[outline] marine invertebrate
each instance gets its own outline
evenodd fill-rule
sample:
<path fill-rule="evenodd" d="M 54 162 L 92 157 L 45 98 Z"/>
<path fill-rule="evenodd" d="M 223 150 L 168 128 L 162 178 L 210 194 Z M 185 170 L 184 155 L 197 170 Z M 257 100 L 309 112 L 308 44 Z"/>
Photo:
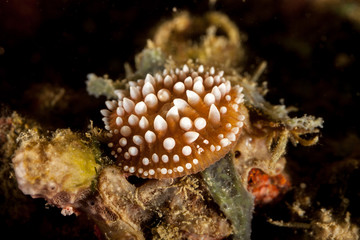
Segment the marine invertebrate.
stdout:
<path fill-rule="evenodd" d="M 145 79 L 129 82 L 130 87 L 129 91 L 117 90 L 118 101 L 106 101 L 107 109 L 100 110 L 104 117 L 105 128 L 109 131 L 108 136 L 111 140 L 108 145 L 112 150 L 111 154 L 116 158 L 118 163 L 124 171 L 145 178 L 174 178 L 198 172 L 206 168 L 224 156 L 236 142 L 240 135 L 247 111 L 243 103 L 242 89 L 239 85 L 231 86 L 230 82 L 223 77 L 223 71 L 216 71 L 214 67 L 205 67 L 201 65 L 197 67 L 185 64 L 182 68 L 169 69 L 164 70 L 162 74 L 158 73 L 154 76 L 147 74 Z"/>

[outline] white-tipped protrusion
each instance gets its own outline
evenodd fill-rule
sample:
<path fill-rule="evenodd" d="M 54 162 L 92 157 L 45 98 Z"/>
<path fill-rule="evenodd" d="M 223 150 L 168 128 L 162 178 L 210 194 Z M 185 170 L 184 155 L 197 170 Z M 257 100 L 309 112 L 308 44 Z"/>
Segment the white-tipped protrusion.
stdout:
<path fill-rule="evenodd" d="M 116 125 L 118 126 L 122 126 L 123 122 L 123 119 L 121 117 L 117 117 L 116 120 Z"/>
<path fill-rule="evenodd" d="M 183 82 L 177 82 L 173 87 L 173 89 L 174 93 L 178 95 L 183 94 L 185 90 L 185 86 Z"/>
<path fill-rule="evenodd" d="M 145 97 L 144 101 L 148 108 L 149 107 L 150 109 L 154 109 L 157 108 L 158 104 L 158 100 L 155 94 L 151 93 L 149 94 Z"/>
<path fill-rule="evenodd" d="M 194 85 L 196 82 L 200 82 L 203 83 L 203 78 L 200 76 L 198 76 L 194 78 Z"/>
<path fill-rule="evenodd" d="M 139 119 L 136 115 L 132 114 L 128 117 L 128 122 L 130 126 L 136 126 L 138 124 L 139 120 Z"/>
<path fill-rule="evenodd" d="M 176 120 L 174 121 L 179 121 L 180 117 L 179 115 L 178 108 L 176 106 L 174 106 L 170 108 L 166 115 L 166 120 L 168 121 L 171 119 L 169 118 Z"/>
<path fill-rule="evenodd" d="M 213 75 L 215 74 L 215 69 L 216 68 L 212 67 L 210 69 L 210 74 Z"/>
<path fill-rule="evenodd" d="M 179 159 L 179 155 L 175 154 L 174 156 L 173 154 L 173 161 L 175 162 L 179 162 L 180 158 Z"/>
<path fill-rule="evenodd" d="M 181 110 L 180 111 L 186 108 L 187 107 L 189 107 L 188 103 L 184 100 L 180 98 L 177 98 L 173 100 L 174 105 L 179 109 L 177 110 Z"/>
<path fill-rule="evenodd" d="M 221 97 L 221 93 L 218 87 L 216 86 L 215 85 L 212 89 L 211 93 L 215 96 L 216 102 L 219 102 L 220 101 L 222 96 Z"/>
<path fill-rule="evenodd" d="M 191 169 L 192 166 L 191 163 L 186 163 L 185 167 L 188 169 Z"/>
<path fill-rule="evenodd" d="M 145 82 L 145 83 L 142 89 L 142 93 L 143 97 L 145 97 L 149 94 L 151 93 L 155 93 L 155 90 L 153 84 L 152 84 L 149 82 Z"/>
<path fill-rule="evenodd" d="M 202 95 L 204 94 L 205 90 L 204 86 L 202 82 L 203 81 L 198 81 L 194 82 L 193 88 L 193 92 L 194 90 L 197 94 Z"/>
<path fill-rule="evenodd" d="M 244 121 L 245 120 L 245 116 L 244 115 L 240 115 L 239 118 L 239 120 Z"/>
<path fill-rule="evenodd" d="M 179 171 L 180 173 L 184 171 L 184 168 L 182 166 L 178 166 L 177 169 L 178 173 Z"/>
<path fill-rule="evenodd" d="M 198 69 L 199 74 L 200 73 L 203 73 L 204 71 L 204 66 L 202 65 L 200 65 Z"/>
<path fill-rule="evenodd" d="M 228 123 L 225 125 L 226 129 L 230 130 L 232 128 L 232 124 L 230 123 Z"/>
<path fill-rule="evenodd" d="M 182 68 L 183 72 L 188 73 L 189 72 L 189 68 L 186 63 L 185 65 L 184 63 L 183 70 Z"/>
<path fill-rule="evenodd" d="M 130 96 L 132 99 L 137 101 L 141 99 L 141 95 L 140 91 L 137 87 L 131 86 L 130 89 Z"/>
<path fill-rule="evenodd" d="M 224 106 L 223 105 L 220 109 L 220 113 L 222 114 L 226 114 L 227 112 L 227 108 Z"/>
<path fill-rule="evenodd" d="M 231 89 L 231 85 L 230 81 L 226 80 L 225 83 L 226 89 L 226 93 L 229 93 Z"/>
<path fill-rule="evenodd" d="M 116 112 L 118 116 L 124 116 L 125 115 L 125 111 L 123 107 L 122 106 L 118 106 L 120 107 L 117 107 Z"/>
<path fill-rule="evenodd" d="M 122 126 L 120 130 L 121 135 L 122 135 L 126 137 L 130 136 L 132 131 L 131 132 L 131 128 L 128 126 Z"/>
<path fill-rule="evenodd" d="M 204 102 L 207 106 L 211 106 L 210 105 L 215 103 L 215 99 L 216 100 L 214 95 L 211 93 L 207 93 L 204 98 Z"/>
<path fill-rule="evenodd" d="M 184 130 L 185 131 L 187 131 L 191 129 L 193 124 L 191 119 L 187 117 L 182 117 L 180 120 L 180 128 Z"/>
<path fill-rule="evenodd" d="M 218 74 L 221 78 L 224 74 L 224 71 L 222 70 L 221 71 L 220 70 Z"/>
<path fill-rule="evenodd" d="M 144 168 L 139 168 L 138 171 L 139 174 L 142 174 L 144 170 L 142 169 Z"/>
<path fill-rule="evenodd" d="M 152 156 L 152 160 L 154 163 L 158 163 L 159 161 L 159 157 L 155 152 Z"/>
<path fill-rule="evenodd" d="M 143 175 L 146 177 L 149 175 L 148 171 L 144 171 Z"/>
<path fill-rule="evenodd" d="M 135 106 L 135 113 L 138 115 L 143 115 L 147 113 L 147 108 L 146 104 L 142 101 L 138 102 Z"/>
<path fill-rule="evenodd" d="M 175 142 L 174 138 L 170 137 L 166 138 L 163 142 L 163 145 L 164 149 L 165 149 L 169 151 L 171 151 L 175 146 Z"/>
<path fill-rule="evenodd" d="M 157 115 L 154 120 L 154 125 L 153 123 L 155 131 L 164 133 L 165 132 L 166 132 L 168 126 L 167 123 L 163 117 L 159 115 Z"/>
<path fill-rule="evenodd" d="M 151 74 L 147 74 L 144 80 L 145 83 L 149 83 L 148 82 L 152 84 L 150 85 L 155 85 L 156 83 L 155 79 L 154 78 Z"/>
<path fill-rule="evenodd" d="M 111 142 L 109 144 L 108 142 L 108 147 L 111 148 L 115 145 Z"/>
<path fill-rule="evenodd" d="M 192 148 L 189 146 L 184 146 L 182 149 L 182 154 L 185 156 L 189 156 L 192 152 Z"/>
<path fill-rule="evenodd" d="M 207 123 L 205 119 L 201 117 L 199 117 L 195 119 L 194 122 L 195 127 L 197 130 L 201 130 L 205 128 Z"/>
<path fill-rule="evenodd" d="M 199 95 L 195 92 L 190 90 L 187 90 L 186 92 L 188 103 L 191 105 L 195 105 L 199 103 L 201 99 Z"/>
<path fill-rule="evenodd" d="M 135 104 L 131 99 L 124 97 L 123 101 L 123 105 L 124 109 L 127 113 L 132 113 L 134 109 L 135 105 Z"/>
<path fill-rule="evenodd" d="M 187 144 L 190 144 L 197 140 L 200 134 L 198 133 L 193 131 L 189 131 L 189 132 L 184 133 L 183 138 L 184 136 L 184 139 Z"/>
<path fill-rule="evenodd" d="M 104 109 L 100 110 L 101 114 L 105 117 L 106 117 L 110 116 L 111 112 L 107 109 Z"/>
<path fill-rule="evenodd" d="M 128 171 L 129 170 L 129 166 L 126 165 L 123 167 L 124 171 Z"/>
<path fill-rule="evenodd" d="M 108 100 L 109 101 L 105 101 L 105 103 L 108 109 L 112 111 L 116 109 L 117 105 L 117 102 L 116 101 L 112 101 Z"/>
<path fill-rule="evenodd" d="M 149 126 L 149 122 L 146 117 L 142 116 L 139 122 L 139 127 L 144 130 L 148 128 Z"/>
<path fill-rule="evenodd" d="M 223 147 L 225 147 L 231 144 L 231 142 L 228 138 L 224 138 L 220 140 L 220 145 Z"/>
<path fill-rule="evenodd" d="M 144 138 L 142 136 L 138 135 L 134 135 L 133 138 L 134 145 L 135 144 L 139 146 L 143 144 L 144 142 Z"/>
<path fill-rule="evenodd" d="M 102 120 L 106 125 L 109 125 L 109 118 L 107 117 L 103 117 Z"/>
<path fill-rule="evenodd" d="M 220 151 L 221 147 L 220 145 L 217 145 L 215 148 L 216 151 Z"/>
<path fill-rule="evenodd" d="M 161 174 L 167 174 L 167 169 L 165 168 L 163 168 L 160 170 Z"/>
<path fill-rule="evenodd" d="M 122 100 L 125 95 L 125 94 L 124 90 L 116 89 L 118 90 L 114 90 L 114 94 L 117 95 L 118 99 L 121 100 Z"/>
<path fill-rule="evenodd" d="M 155 170 L 154 169 L 150 169 L 149 172 L 150 175 L 154 175 L 155 174 Z"/>
<path fill-rule="evenodd" d="M 119 139 L 119 145 L 123 147 L 125 147 L 127 144 L 127 139 L 123 137 Z"/>
<path fill-rule="evenodd" d="M 221 93 L 221 96 L 224 97 L 226 93 L 226 87 L 224 83 L 221 83 L 218 87 Z"/>
<path fill-rule="evenodd" d="M 169 75 L 167 75 L 164 79 L 164 86 L 169 89 L 170 88 L 172 87 L 173 83 L 173 78 Z"/>
<path fill-rule="evenodd" d="M 105 125 L 105 129 L 109 131 L 111 130 L 110 126 L 109 125 Z"/>
<path fill-rule="evenodd" d="M 131 146 L 128 150 L 129 154 L 132 156 L 137 156 L 139 152 L 138 148 L 133 146 Z"/>
<path fill-rule="evenodd" d="M 169 159 L 168 155 L 165 154 L 161 156 L 161 158 L 162 162 L 166 163 L 170 160 Z"/>
<path fill-rule="evenodd" d="M 225 100 L 229 102 L 231 101 L 231 96 L 229 95 L 225 95 Z"/>
<path fill-rule="evenodd" d="M 231 131 L 235 134 L 238 134 L 240 129 L 239 127 L 234 127 L 234 129 L 233 127 Z"/>
<path fill-rule="evenodd" d="M 210 107 L 209 114 L 208 113 L 208 118 L 209 122 L 216 126 L 216 125 L 220 124 L 220 113 L 216 106 L 213 103 Z"/>
<path fill-rule="evenodd" d="M 171 94 L 169 90 L 167 89 L 163 89 L 165 88 L 161 89 L 160 89 L 157 94 L 158 100 L 162 102 L 166 102 L 170 100 L 171 96 Z"/>
<path fill-rule="evenodd" d="M 219 75 L 215 75 L 217 76 L 214 76 L 214 81 L 215 85 L 219 85 L 221 81 L 221 77 Z"/>
<path fill-rule="evenodd" d="M 185 77 L 184 84 L 187 89 L 191 89 L 193 85 L 193 80 L 190 76 L 186 78 Z"/>
<path fill-rule="evenodd" d="M 150 163 L 149 159 L 145 157 L 142 159 L 142 164 L 146 166 Z"/>
<path fill-rule="evenodd" d="M 117 152 L 120 153 L 122 152 L 122 148 L 118 147 L 120 148 L 117 148 Z"/>
<path fill-rule="evenodd" d="M 211 76 L 210 76 L 206 78 L 204 82 L 204 86 L 208 88 L 211 88 L 213 86 L 214 82 L 214 78 Z"/>
<path fill-rule="evenodd" d="M 144 137 L 146 142 L 150 144 L 155 142 L 156 141 L 156 137 L 155 133 L 149 130 L 145 133 L 145 136 Z"/>
<path fill-rule="evenodd" d="M 233 142 L 237 139 L 236 138 L 235 134 L 231 132 L 232 133 L 228 133 L 226 136 L 226 138 Z"/>

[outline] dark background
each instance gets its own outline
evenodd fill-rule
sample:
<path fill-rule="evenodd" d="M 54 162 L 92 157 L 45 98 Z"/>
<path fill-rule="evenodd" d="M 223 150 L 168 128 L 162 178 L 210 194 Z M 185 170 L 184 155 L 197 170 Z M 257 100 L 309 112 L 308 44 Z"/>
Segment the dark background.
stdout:
<path fill-rule="evenodd" d="M 325 122 L 318 145 L 310 148 L 288 146 L 288 171 L 294 187 L 281 203 L 256 209 L 253 227 L 253 239 L 266 239 L 304 238 L 303 231 L 290 228 L 280 228 L 265 222 L 268 217 L 286 221 L 292 217 L 285 202 L 293 201 L 296 189 L 302 182 L 315 187 L 309 189 L 317 205 L 314 209 L 322 206 L 340 213 L 350 211 L 354 222 L 359 224 L 360 214 L 354 208 L 360 200 L 359 190 L 355 183 L 359 181 L 359 169 L 347 166 L 342 168 L 337 166 L 350 156 L 359 160 L 359 117 L 360 79 L 359 75 L 360 39 L 360 23 L 347 18 L 337 12 L 329 5 L 314 6 L 313 1 L 298 0 L 218 1 L 213 7 L 209 7 L 208 1 L 162 1 L 158 0 L 146 1 L 133 0 L 129 1 L 41 0 L 0 0 L 0 103 L 4 109 L 14 110 L 27 117 L 34 119 L 50 129 L 70 127 L 75 130 L 85 130 L 90 119 L 102 127 L 99 111 L 103 106 L 104 99 L 87 96 L 85 82 L 87 74 L 93 72 L 99 75 L 108 74 L 113 79 L 124 77 L 124 62 L 134 63 L 134 55 L 142 50 L 157 25 L 174 15 L 174 8 L 200 15 L 210 10 L 218 10 L 228 14 L 248 39 L 244 44 L 247 54 L 244 69 L 251 74 L 262 60 L 266 60 L 269 66 L 261 79 L 269 82 L 269 92 L 267 99 L 276 105 L 282 97 L 287 105 L 299 107 L 298 117 L 305 113 L 323 118 Z M 46 239 L 94 238 L 92 225 L 83 218 L 61 217 L 59 209 L 45 209 L 43 200 L 27 200 L 36 210 L 21 221 L 9 215 L 2 216 L 1 224 L 15 239 L 24 236 Z M 46 112 L 39 105 L 44 88 L 56 90 L 60 88 L 66 89 L 66 97 L 63 104 Z M 346 197 L 350 203 L 344 208 L 341 198 Z M 334 172 L 327 176 L 329 165 Z"/>

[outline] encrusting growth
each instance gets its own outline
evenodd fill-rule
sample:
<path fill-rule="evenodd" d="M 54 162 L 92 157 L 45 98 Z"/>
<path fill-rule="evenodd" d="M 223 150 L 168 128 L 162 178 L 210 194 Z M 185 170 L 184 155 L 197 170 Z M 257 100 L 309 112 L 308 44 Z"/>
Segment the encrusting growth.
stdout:
<path fill-rule="evenodd" d="M 224 156 L 238 140 L 247 111 L 243 104 L 242 86 L 231 86 L 230 82 L 223 77 L 223 71 L 216 71 L 214 67 L 206 69 L 203 65 L 198 66 L 196 70 L 185 64 L 182 69 L 164 70 L 162 74 L 158 73 L 154 75 L 147 74 L 145 79 L 129 82 L 129 91 L 121 90 L 116 90 L 118 100 L 110 100 L 105 102 L 108 109 L 101 110 L 105 127 L 109 131 L 107 135 L 111 139 L 108 145 L 112 150 L 111 154 L 116 158 L 124 171 L 145 178 L 173 178 L 199 172 L 203 170 Z"/>

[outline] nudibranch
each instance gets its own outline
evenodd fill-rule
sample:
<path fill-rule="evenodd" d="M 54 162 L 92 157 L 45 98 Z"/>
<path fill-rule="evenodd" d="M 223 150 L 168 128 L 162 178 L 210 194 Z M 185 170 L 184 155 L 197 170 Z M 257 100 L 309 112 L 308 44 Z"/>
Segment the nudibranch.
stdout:
<path fill-rule="evenodd" d="M 111 153 L 124 172 L 143 178 L 174 178 L 199 172 L 203 170 L 223 157 L 237 141 L 241 133 L 247 111 L 244 105 L 244 98 L 241 85 L 232 86 L 230 81 L 225 79 L 223 71 L 218 71 L 213 67 L 206 68 L 202 65 L 193 68 L 185 64 L 182 68 L 166 69 L 161 73 L 147 74 L 145 78 L 134 81 L 129 81 L 129 90 L 116 90 L 117 100 L 106 100 L 107 109 L 101 110 L 109 139 L 108 145 L 111 149 Z"/>

